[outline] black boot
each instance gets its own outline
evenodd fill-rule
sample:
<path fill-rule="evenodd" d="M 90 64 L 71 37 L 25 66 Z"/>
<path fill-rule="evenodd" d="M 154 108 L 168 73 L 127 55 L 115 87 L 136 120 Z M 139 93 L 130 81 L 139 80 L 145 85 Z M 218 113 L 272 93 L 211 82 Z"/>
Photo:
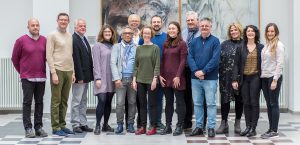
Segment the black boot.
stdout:
<path fill-rule="evenodd" d="M 251 127 L 249 126 L 248 125 L 244 131 L 239 134 L 242 136 L 243 136 L 247 135 L 250 130 L 251 130 Z"/>
<path fill-rule="evenodd" d="M 183 129 L 182 126 L 177 126 L 174 132 L 173 131 L 173 136 L 177 136 L 182 134 L 183 133 Z"/>
<path fill-rule="evenodd" d="M 101 131 L 100 127 L 101 128 L 100 124 L 99 126 L 96 126 L 94 132 L 95 135 L 100 135 Z"/>
<path fill-rule="evenodd" d="M 256 134 L 256 128 L 254 127 L 252 127 L 248 133 L 245 135 L 248 137 L 256 136 L 257 132 Z"/>
<path fill-rule="evenodd" d="M 105 132 L 114 132 L 114 129 L 112 128 L 107 124 L 103 124 L 102 131 Z"/>
<path fill-rule="evenodd" d="M 171 134 L 172 133 L 172 129 L 170 124 L 167 124 L 164 129 L 160 134 L 161 135 Z"/>

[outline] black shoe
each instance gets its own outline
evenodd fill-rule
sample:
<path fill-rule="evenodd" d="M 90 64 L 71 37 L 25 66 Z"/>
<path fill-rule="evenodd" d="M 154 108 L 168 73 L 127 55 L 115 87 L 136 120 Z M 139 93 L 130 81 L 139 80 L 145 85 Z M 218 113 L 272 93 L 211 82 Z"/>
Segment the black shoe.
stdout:
<path fill-rule="evenodd" d="M 73 132 L 78 133 L 82 133 L 83 132 L 81 128 L 78 126 L 74 127 L 73 128 Z"/>
<path fill-rule="evenodd" d="M 88 127 L 87 125 L 83 126 L 80 127 L 82 131 L 89 132 L 93 132 L 93 129 Z"/>
<path fill-rule="evenodd" d="M 177 126 L 179 127 L 176 127 L 175 131 L 173 132 L 173 136 L 177 136 L 182 134 L 183 132 L 183 130 L 181 126 Z"/>
<path fill-rule="evenodd" d="M 255 128 L 251 128 L 250 131 L 245 135 L 248 137 L 256 136 L 257 132 L 256 134 L 256 129 Z"/>
<path fill-rule="evenodd" d="M 49 135 L 41 128 L 35 130 L 35 135 L 41 137 L 46 137 Z"/>
<path fill-rule="evenodd" d="M 171 134 L 172 133 L 172 129 L 170 125 L 166 125 L 162 132 L 159 134 L 162 135 Z"/>
<path fill-rule="evenodd" d="M 105 132 L 114 132 L 114 129 L 112 128 L 107 124 L 103 124 L 102 131 Z"/>
<path fill-rule="evenodd" d="M 96 126 L 94 132 L 95 135 L 100 135 L 101 131 L 100 127 L 101 128 L 100 124 L 99 126 Z"/>
<path fill-rule="evenodd" d="M 202 128 L 196 127 L 192 132 L 190 135 L 191 136 L 203 135 L 203 131 Z"/>
<path fill-rule="evenodd" d="M 213 128 L 209 128 L 208 131 L 208 137 L 215 137 L 215 130 Z"/>
<path fill-rule="evenodd" d="M 187 122 L 189 123 L 184 123 L 183 128 L 185 130 L 193 128 L 192 127 L 192 122 Z"/>
<path fill-rule="evenodd" d="M 249 126 L 247 127 L 246 128 L 243 132 L 240 133 L 241 136 L 246 136 L 246 133 L 247 135 L 251 128 L 250 126 Z"/>

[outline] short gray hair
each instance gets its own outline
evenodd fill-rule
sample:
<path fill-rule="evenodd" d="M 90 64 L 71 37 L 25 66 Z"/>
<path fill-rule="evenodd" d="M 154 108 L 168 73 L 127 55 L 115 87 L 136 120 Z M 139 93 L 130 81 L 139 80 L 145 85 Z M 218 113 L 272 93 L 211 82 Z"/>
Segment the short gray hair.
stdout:
<path fill-rule="evenodd" d="M 186 14 L 186 16 L 191 16 L 189 15 L 194 16 L 195 19 L 198 19 L 198 14 L 194 11 L 188 11 Z"/>
<path fill-rule="evenodd" d="M 79 21 L 84 21 L 86 23 L 85 19 L 81 18 L 79 18 L 75 20 L 74 23 L 74 25 L 75 29 Z"/>

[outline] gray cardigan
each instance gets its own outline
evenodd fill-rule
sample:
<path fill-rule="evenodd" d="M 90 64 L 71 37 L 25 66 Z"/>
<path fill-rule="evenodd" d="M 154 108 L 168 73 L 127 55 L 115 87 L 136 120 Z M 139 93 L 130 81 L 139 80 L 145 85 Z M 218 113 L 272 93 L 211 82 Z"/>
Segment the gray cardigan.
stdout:
<path fill-rule="evenodd" d="M 124 50 L 125 49 L 123 45 L 120 43 L 122 42 L 115 44 L 114 44 L 112 49 L 111 56 L 111 62 L 110 66 L 111 64 L 112 77 L 112 81 L 121 80 L 122 78 L 122 62 Z M 136 45 L 135 43 L 133 44 L 135 49 L 136 49 L 138 45 Z M 135 54 L 135 51 L 134 52 Z"/>

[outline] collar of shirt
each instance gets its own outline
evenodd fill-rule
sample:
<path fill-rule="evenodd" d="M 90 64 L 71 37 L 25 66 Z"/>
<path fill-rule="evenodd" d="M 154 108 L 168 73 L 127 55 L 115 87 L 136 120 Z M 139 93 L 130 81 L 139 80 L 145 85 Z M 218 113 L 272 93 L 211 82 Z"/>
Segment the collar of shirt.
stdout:
<path fill-rule="evenodd" d="M 68 30 L 63 30 L 58 27 L 57 26 L 57 31 L 62 33 L 66 33 L 67 31 Z"/>
<path fill-rule="evenodd" d="M 164 32 L 160 31 L 155 34 L 155 35 L 160 36 L 158 35 L 162 35 L 162 33 Z"/>
<path fill-rule="evenodd" d="M 75 31 L 76 34 L 83 40 L 84 40 L 84 36 L 80 35 L 79 33 Z"/>
<path fill-rule="evenodd" d="M 37 37 L 34 37 L 31 33 L 27 33 L 27 35 L 31 38 L 35 40 L 38 40 L 40 36 L 39 34 Z"/>

